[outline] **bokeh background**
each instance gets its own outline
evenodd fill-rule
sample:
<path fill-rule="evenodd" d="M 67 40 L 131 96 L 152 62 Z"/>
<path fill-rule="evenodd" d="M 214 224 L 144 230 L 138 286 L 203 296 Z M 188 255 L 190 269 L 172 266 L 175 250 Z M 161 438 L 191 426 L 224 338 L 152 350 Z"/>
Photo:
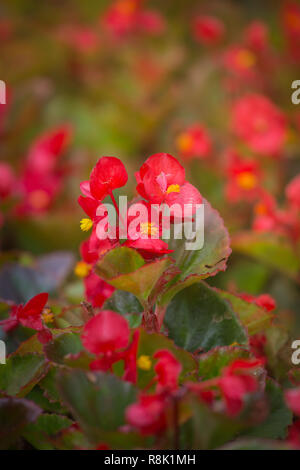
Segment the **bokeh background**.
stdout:
<path fill-rule="evenodd" d="M 299 312 L 300 298 L 298 283 L 299 253 L 289 241 L 281 242 L 271 249 L 266 243 L 257 249 L 249 249 L 234 242 L 236 236 L 242 231 L 252 232 L 253 202 L 246 197 L 232 203 L 225 195 L 229 177 L 226 171 L 226 150 L 233 146 L 245 155 L 256 159 L 264 175 L 261 185 L 276 198 L 279 204 L 284 203 L 284 190 L 289 181 L 300 172 L 299 131 L 300 107 L 291 103 L 291 84 L 299 75 L 299 58 L 296 51 L 300 34 L 291 44 L 289 28 L 286 21 L 286 2 L 273 0 L 218 0 L 204 1 L 186 0 L 142 1 L 138 7 L 146 14 L 137 21 L 128 20 L 135 3 L 98 0 L 51 0 L 40 2 L 33 0 L 2 0 L 0 7 L 0 78 L 7 84 L 7 106 L 1 105 L 0 159 L 12 167 L 14 183 L 8 197 L 1 198 L 1 260 L 5 262 L 12 253 L 27 265 L 32 257 L 65 249 L 79 260 L 79 245 L 86 235 L 80 231 L 79 222 L 84 215 L 77 203 L 80 182 L 86 179 L 98 158 L 104 155 L 115 155 L 125 163 L 130 179 L 122 194 L 135 195 L 134 173 L 148 156 L 157 152 L 167 152 L 179 158 L 185 166 L 188 178 L 221 214 L 233 238 L 233 249 L 228 270 L 210 281 L 213 285 L 255 295 L 266 291 L 275 297 L 284 316 Z M 234 136 L 230 123 L 232 103 L 251 91 L 268 97 L 288 117 L 287 138 L 280 159 L 262 158 L 252 152 Z M 17 209 L 28 196 L 22 182 L 30 153 L 38 138 L 65 125 L 70 133 L 66 147 L 55 163 L 60 175 L 59 188 L 45 210 L 35 206 L 25 212 Z M 212 147 L 208 157 L 185 158 L 181 153 L 178 137 L 187 127 L 197 123 L 204 126 Z M 216 17 L 224 30 L 216 41 L 201 37 L 196 31 L 195 21 L 200 14 Z M 258 20 L 262 31 L 262 50 L 251 50 L 247 28 Z M 70 292 L 80 298 L 80 281 L 70 274 Z M 113 8 L 119 8 L 120 17 L 115 17 Z M 296 14 L 293 25 L 299 26 L 300 20 Z"/>

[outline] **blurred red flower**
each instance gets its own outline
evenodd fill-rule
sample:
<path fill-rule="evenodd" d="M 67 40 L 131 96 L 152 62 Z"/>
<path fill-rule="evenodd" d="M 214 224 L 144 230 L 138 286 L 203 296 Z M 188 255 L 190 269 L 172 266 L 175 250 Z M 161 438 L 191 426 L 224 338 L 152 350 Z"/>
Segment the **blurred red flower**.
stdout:
<path fill-rule="evenodd" d="M 186 159 L 193 158 L 206 158 L 211 155 L 212 143 L 210 137 L 206 129 L 202 126 L 198 124 L 188 127 L 186 130 L 179 134 L 176 140 L 176 145 L 180 154 Z"/>
<path fill-rule="evenodd" d="M 232 112 L 232 128 L 234 133 L 240 138 L 245 141 L 252 150 L 267 156 L 277 156 L 282 149 L 286 138 L 287 127 L 285 115 L 266 97 L 256 94 L 248 94 L 237 101 L 234 106 Z"/>
<path fill-rule="evenodd" d="M 264 364 L 264 359 L 248 359 L 250 360 L 237 359 L 228 366 L 223 371 L 222 377 L 218 380 L 218 384 L 226 404 L 228 414 L 232 416 L 239 414 L 243 406 L 243 401 L 246 394 L 254 392 L 258 389 L 258 383 L 256 378 L 251 373 L 251 371 Z"/>
<path fill-rule="evenodd" d="M 223 39 L 225 32 L 225 28 L 223 22 L 219 19 L 215 17 L 211 16 L 203 15 L 199 15 L 194 19 L 193 24 L 193 33 L 196 40 L 203 44 L 208 45 L 214 45 L 218 43 Z"/>
<path fill-rule="evenodd" d="M 146 435 L 158 433 L 165 429 L 166 425 L 165 406 L 166 408 L 165 397 L 161 394 L 157 394 L 149 395 L 141 394 L 137 403 L 135 403 L 129 406 L 126 411 L 126 418 L 128 423 L 139 430 L 142 434 Z"/>

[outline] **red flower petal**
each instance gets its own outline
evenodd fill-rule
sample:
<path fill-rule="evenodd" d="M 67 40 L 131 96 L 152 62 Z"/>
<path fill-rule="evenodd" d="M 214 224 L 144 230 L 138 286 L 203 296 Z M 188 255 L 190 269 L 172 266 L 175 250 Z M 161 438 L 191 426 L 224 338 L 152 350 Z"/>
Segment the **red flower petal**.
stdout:
<path fill-rule="evenodd" d="M 92 196 L 96 199 L 100 201 L 104 199 L 108 195 L 110 191 L 123 186 L 127 183 L 128 177 L 126 170 L 122 162 L 118 158 L 112 157 L 103 157 L 99 159 L 96 165 L 92 171 L 90 178 L 90 188 Z"/>
<path fill-rule="evenodd" d="M 82 341 L 85 348 L 92 353 L 97 354 L 112 352 L 116 350 L 127 346 L 130 332 L 128 324 L 125 318 L 115 312 L 108 310 L 104 310 L 86 323 L 82 337 Z"/>

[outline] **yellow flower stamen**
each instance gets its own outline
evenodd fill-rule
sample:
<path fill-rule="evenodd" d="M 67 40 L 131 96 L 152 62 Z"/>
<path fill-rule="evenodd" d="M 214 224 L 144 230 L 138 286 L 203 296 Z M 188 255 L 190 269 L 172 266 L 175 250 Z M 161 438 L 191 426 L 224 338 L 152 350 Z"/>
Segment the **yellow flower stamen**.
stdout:
<path fill-rule="evenodd" d="M 251 172 L 241 172 L 237 177 L 237 182 L 238 184 L 242 189 L 249 190 L 253 189 L 257 184 L 257 177 Z"/>
<path fill-rule="evenodd" d="M 148 371 L 151 369 L 152 363 L 152 362 L 149 356 L 145 355 L 141 355 L 138 359 L 137 362 L 138 368 L 142 369 L 143 370 Z"/>
<path fill-rule="evenodd" d="M 49 204 L 50 198 L 47 192 L 43 190 L 36 190 L 29 193 L 28 198 L 29 202 L 33 208 L 37 210 L 41 210 L 45 208 Z"/>
<path fill-rule="evenodd" d="M 267 208 L 265 204 L 263 203 L 257 203 L 254 208 L 254 211 L 256 215 L 265 215 L 267 212 Z"/>
<path fill-rule="evenodd" d="M 82 278 L 86 277 L 89 273 L 92 267 L 83 261 L 79 261 L 76 265 L 74 269 L 75 274 L 79 277 L 83 277 Z"/>
<path fill-rule="evenodd" d="M 93 223 L 91 219 L 89 218 L 83 218 L 80 222 L 80 227 L 82 231 L 89 231 L 93 225 Z"/>
<path fill-rule="evenodd" d="M 154 223 L 146 222 L 145 222 L 140 224 L 140 233 L 143 235 L 151 236 L 155 236 L 158 235 L 158 228 Z"/>
<path fill-rule="evenodd" d="M 176 141 L 177 146 L 180 152 L 189 152 L 192 148 L 193 144 L 193 140 L 191 136 L 191 135 L 186 132 L 179 135 Z"/>
<path fill-rule="evenodd" d="M 245 68 L 250 68 L 255 65 L 256 61 L 255 55 L 250 51 L 246 49 L 242 49 L 242 50 L 238 52 L 237 59 L 238 64 L 242 67 Z"/>
<path fill-rule="evenodd" d="M 166 192 L 168 193 L 166 194 L 169 194 L 173 192 L 175 192 L 179 193 L 180 191 L 180 186 L 177 184 L 173 184 L 168 187 Z"/>
<path fill-rule="evenodd" d="M 51 309 L 45 308 L 43 311 L 42 315 L 42 319 L 44 323 L 49 323 L 53 322 L 54 318 L 53 312 L 52 314 L 50 310 Z"/>

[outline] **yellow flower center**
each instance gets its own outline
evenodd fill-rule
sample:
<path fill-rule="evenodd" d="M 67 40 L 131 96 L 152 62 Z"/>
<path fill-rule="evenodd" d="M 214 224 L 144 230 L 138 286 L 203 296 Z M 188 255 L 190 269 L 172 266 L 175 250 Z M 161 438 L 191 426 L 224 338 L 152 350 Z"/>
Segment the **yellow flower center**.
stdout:
<path fill-rule="evenodd" d="M 151 236 L 155 236 L 158 235 L 158 228 L 154 223 L 146 222 L 145 222 L 140 224 L 140 233 L 143 235 Z"/>
<path fill-rule="evenodd" d="M 179 193 L 180 191 L 180 186 L 177 184 L 173 184 L 168 187 L 166 192 L 168 193 L 166 194 L 169 194 L 173 192 L 175 192 Z"/>
<path fill-rule="evenodd" d="M 178 148 L 180 152 L 188 152 L 192 149 L 193 141 L 192 137 L 187 133 L 183 133 L 181 134 L 180 134 L 176 141 L 177 145 Z"/>
<path fill-rule="evenodd" d="M 30 193 L 28 197 L 30 205 L 35 209 L 39 210 L 44 208 L 48 205 L 49 201 L 49 196 L 47 192 L 43 190 L 35 190 Z"/>
<path fill-rule="evenodd" d="M 238 64 L 242 67 L 245 68 L 251 68 L 254 64 L 255 66 L 256 60 L 255 56 L 253 53 L 246 49 L 242 49 L 242 50 L 238 52 L 237 59 Z"/>
<path fill-rule="evenodd" d="M 255 205 L 254 210 L 255 214 L 260 215 L 265 215 L 267 212 L 267 208 L 265 204 L 263 203 L 259 203 Z"/>
<path fill-rule="evenodd" d="M 238 184 L 242 189 L 249 190 L 253 189 L 256 185 L 257 183 L 257 179 L 255 175 L 251 172 L 243 172 L 237 176 L 237 182 Z"/>
<path fill-rule="evenodd" d="M 83 261 L 78 261 L 74 269 L 75 274 L 79 277 L 83 277 L 82 278 L 86 277 L 89 273 L 92 267 Z"/>
<path fill-rule="evenodd" d="M 42 318 L 42 319 L 45 323 L 49 323 L 53 322 L 54 318 L 53 312 L 52 314 L 50 310 L 51 309 L 45 308 L 43 311 L 42 316 L 41 314 Z"/>
<path fill-rule="evenodd" d="M 93 225 L 93 223 L 91 219 L 89 218 L 83 218 L 80 222 L 80 227 L 82 231 L 89 231 Z"/>
<path fill-rule="evenodd" d="M 143 370 L 148 371 L 151 369 L 152 363 L 152 362 L 149 356 L 145 355 L 141 355 L 138 359 L 137 362 L 138 368 L 142 369 Z"/>

